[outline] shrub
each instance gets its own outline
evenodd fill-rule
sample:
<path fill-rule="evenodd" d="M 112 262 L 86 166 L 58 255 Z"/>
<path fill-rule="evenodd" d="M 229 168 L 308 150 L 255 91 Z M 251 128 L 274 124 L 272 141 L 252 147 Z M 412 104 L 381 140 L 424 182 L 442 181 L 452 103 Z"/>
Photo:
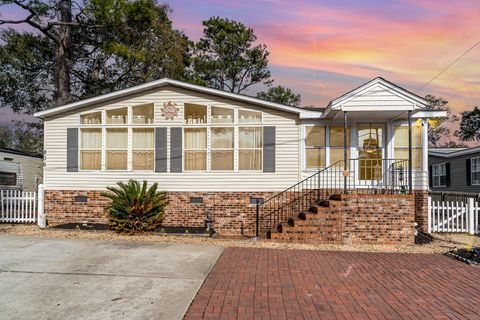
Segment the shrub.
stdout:
<path fill-rule="evenodd" d="M 129 180 L 127 184 L 121 182 L 117 183 L 118 187 L 106 187 L 111 193 L 103 193 L 102 195 L 112 200 L 111 204 L 107 208 L 110 215 L 109 222 L 110 229 L 114 230 L 119 233 L 123 232 L 130 233 L 152 231 L 159 227 L 163 218 L 164 208 L 168 203 L 166 191 L 157 191 L 158 184 L 154 183 L 151 187 L 147 189 L 147 181 L 143 181 L 143 184 L 135 180 Z"/>

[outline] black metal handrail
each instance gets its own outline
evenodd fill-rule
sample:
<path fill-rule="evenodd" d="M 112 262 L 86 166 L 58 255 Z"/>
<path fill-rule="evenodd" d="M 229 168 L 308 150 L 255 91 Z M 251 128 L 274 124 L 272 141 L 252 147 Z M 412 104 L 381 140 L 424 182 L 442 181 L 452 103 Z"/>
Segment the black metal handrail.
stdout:
<path fill-rule="evenodd" d="M 255 222 L 242 227 L 242 234 L 248 236 L 266 236 L 268 239 L 273 228 L 280 228 L 282 223 L 298 216 L 301 212 L 305 212 L 317 202 L 328 199 L 334 194 L 355 193 L 406 193 L 408 184 L 408 160 L 390 159 L 371 159 L 364 158 L 356 159 L 340 160 L 277 194 L 261 203 L 257 201 Z"/>

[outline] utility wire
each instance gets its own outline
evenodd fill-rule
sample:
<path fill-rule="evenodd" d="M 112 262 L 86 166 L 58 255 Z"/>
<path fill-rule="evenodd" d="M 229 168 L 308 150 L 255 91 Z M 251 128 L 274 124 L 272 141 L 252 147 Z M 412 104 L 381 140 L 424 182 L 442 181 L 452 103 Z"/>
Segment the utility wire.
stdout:
<path fill-rule="evenodd" d="M 422 90 L 437 78 L 443 73 L 446 71 L 466 55 L 478 45 L 480 44 L 480 40 L 477 42 L 471 47 L 458 57 L 455 60 L 442 70 L 430 80 L 428 82 L 418 89 L 415 91 L 417 92 Z"/>

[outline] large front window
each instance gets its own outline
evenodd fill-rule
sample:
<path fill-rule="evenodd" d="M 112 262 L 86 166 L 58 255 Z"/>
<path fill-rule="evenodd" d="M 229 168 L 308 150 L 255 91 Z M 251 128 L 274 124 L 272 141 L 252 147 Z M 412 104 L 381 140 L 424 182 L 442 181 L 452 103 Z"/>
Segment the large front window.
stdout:
<path fill-rule="evenodd" d="M 443 163 L 441 164 L 437 164 L 432 166 L 432 170 L 433 186 L 436 187 L 446 187 L 447 176 L 446 175 L 446 165 L 447 164 Z"/>
<path fill-rule="evenodd" d="M 257 125 L 262 122 L 262 112 L 214 106 L 207 106 L 185 103 L 184 108 L 184 121 L 186 125 L 184 129 L 184 171 L 249 171 L 262 170 L 263 143 L 262 139 L 263 135 L 262 127 Z"/>
<path fill-rule="evenodd" d="M 133 170 L 154 170 L 154 129 L 132 128 L 133 143 L 132 147 L 133 159 Z"/>

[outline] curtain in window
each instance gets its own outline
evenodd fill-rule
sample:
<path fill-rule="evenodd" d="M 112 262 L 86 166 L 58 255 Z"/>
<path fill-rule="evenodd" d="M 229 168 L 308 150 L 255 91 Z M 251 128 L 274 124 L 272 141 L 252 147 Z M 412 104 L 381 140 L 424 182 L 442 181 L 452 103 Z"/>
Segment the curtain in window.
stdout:
<path fill-rule="evenodd" d="M 307 126 L 306 129 L 305 148 L 306 146 L 306 168 L 311 169 L 317 169 L 326 165 L 325 158 L 326 153 L 325 148 L 325 126 Z"/>
<path fill-rule="evenodd" d="M 133 170 L 153 170 L 154 166 L 154 129 L 132 129 L 133 139 Z"/>
<path fill-rule="evenodd" d="M 234 128 L 211 128 L 211 170 L 234 170 Z"/>
<path fill-rule="evenodd" d="M 186 128 L 184 131 L 184 145 L 185 153 L 184 151 L 185 159 L 185 170 L 206 170 L 206 155 L 207 137 L 207 133 L 206 128 Z"/>
<path fill-rule="evenodd" d="M 261 170 L 262 166 L 262 128 L 239 128 L 239 170 Z"/>
<path fill-rule="evenodd" d="M 127 129 L 107 129 L 107 144 L 106 142 L 107 150 L 107 159 L 106 168 L 109 170 L 127 170 L 127 158 L 128 138 L 128 134 Z"/>
<path fill-rule="evenodd" d="M 101 170 L 101 156 L 102 138 L 102 134 L 101 129 L 81 129 L 80 162 L 80 168 L 83 170 Z"/>

